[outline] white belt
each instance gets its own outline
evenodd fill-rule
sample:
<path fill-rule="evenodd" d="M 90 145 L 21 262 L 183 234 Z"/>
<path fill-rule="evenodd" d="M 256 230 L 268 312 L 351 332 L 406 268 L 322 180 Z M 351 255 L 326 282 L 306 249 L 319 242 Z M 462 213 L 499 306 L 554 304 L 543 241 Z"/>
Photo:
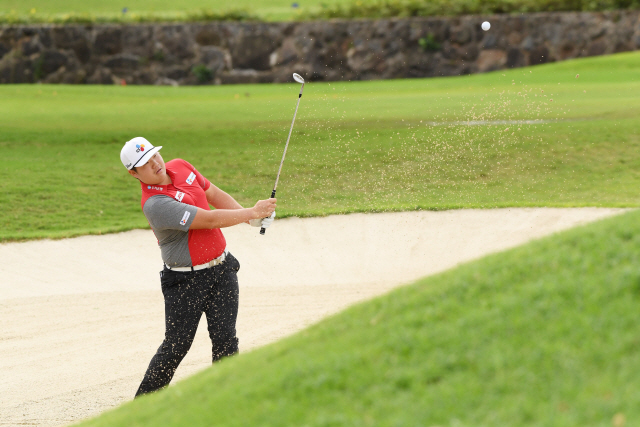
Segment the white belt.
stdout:
<path fill-rule="evenodd" d="M 191 267 L 170 267 L 165 264 L 167 268 L 173 271 L 195 271 L 204 269 L 212 267 L 220 264 L 224 262 L 228 253 L 227 249 L 218 257 L 206 263 L 198 265 Z"/>

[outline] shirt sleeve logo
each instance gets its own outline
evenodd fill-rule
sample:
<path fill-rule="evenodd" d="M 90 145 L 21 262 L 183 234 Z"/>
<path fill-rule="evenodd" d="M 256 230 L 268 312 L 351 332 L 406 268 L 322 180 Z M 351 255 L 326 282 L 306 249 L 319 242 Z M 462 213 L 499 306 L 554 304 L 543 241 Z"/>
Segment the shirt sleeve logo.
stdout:
<path fill-rule="evenodd" d="M 187 179 L 186 182 L 189 185 L 191 185 L 194 181 L 196 177 L 195 173 L 192 172 Z"/>
<path fill-rule="evenodd" d="M 185 225 L 188 220 L 190 216 L 190 212 L 186 210 L 183 216 L 181 222 L 180 220 L 180 225 Z"/>
<path fill-rule="evenodd" d="M 182 202 L 183 198 L 185 194 L 185 193 L 178 191 L 177 190 L 175 197 L 175 199 L 179 201 L 180 202 Z"/>

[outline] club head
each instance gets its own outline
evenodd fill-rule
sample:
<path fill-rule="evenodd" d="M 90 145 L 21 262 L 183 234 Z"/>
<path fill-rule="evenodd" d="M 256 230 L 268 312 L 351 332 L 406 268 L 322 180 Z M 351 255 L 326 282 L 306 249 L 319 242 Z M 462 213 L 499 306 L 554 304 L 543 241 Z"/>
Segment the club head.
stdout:
<path fill-rule="evenodd" d="M 293 73 L 293 77 L 296 82 L 303 84 L 305 83 L 305 81 L 299 74 L 295 73 Z"/>

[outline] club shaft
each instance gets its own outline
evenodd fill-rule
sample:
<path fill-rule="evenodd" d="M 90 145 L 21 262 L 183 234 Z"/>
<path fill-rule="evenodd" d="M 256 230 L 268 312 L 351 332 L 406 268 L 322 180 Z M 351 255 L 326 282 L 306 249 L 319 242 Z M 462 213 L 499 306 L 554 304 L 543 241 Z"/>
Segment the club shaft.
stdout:
<path fill-rule="evenodd" d="M 300 101 L 304 87 L 304 82 L 301 87 L 293 118 L 285 147 L 282 159 L 279 168 L 274 187 L 272 191 L 271 198 L 274 198 L 276 194 L 276 191 L 279 179 L 283 164 L 286 154 L 292 131 L 295 120 L 297 113 Z M 261 227 L 260 234 L 263 235 L 265 234 L 266 230 L 265 228 Z"/>
<path fill-rule="evenodd" d="M 301 88 L 299 96 L 294 114 L 290 129 L 287 140 L 278 172 L 274 186 L 273 191 L 275 192 L 278 184 L 279 178 L 285 158 L 292 131 L 296 117 L 302 93 L 304 87 L 304 83 Z"/>

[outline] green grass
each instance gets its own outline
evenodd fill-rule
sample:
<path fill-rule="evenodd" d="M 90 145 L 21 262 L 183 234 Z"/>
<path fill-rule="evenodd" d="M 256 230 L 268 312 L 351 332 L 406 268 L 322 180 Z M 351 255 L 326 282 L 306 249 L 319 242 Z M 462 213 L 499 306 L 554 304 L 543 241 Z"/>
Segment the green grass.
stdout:
<path fill-rule="evenodd" d="M 335 0 L 294 1 L 290 0 L 239 0 L 232 2 L 217 0 L 191 0 L 180 2 L 165 0 L 134 0 L 116 3 L 110 1 L 80 0 L 0 0 L 0 22 L 13 23 L 36 23 L 40 22 L 71 23 L 183 21 L 251 19 L 255 20 L 278 21 L 341 18 L 349 19 L 360 18 L 372 19 L 394 17 L 537 12 L 544 11 L 596 11 L 639 8 L 639 0 L 602 0 L 587 2 L 568 0 L 360 0 L 339 1 Z M 239 16 L 238 11 L 251 11 L 250 15 Z M 122 12 L 124 7 L 129 9 L 125 16 Z M 295 2 L 299 7 L 292 7 Z M 206 10 L 206 15 L 200 12 Z"/>
<path fill-rule="evenodd" d="M 637 425 L 640 419 L 640 357 L 640 325 L 636 319 L 640 300 L 640 212 L 634 212 L 575 229 L 461 266 L 353 307 L 287 339 L 219 363 L 200 374 L 180 382 L 166 390 L 126 404 L 80 426 L 144 426 L 452 426 L 463 427 L 528 426 L 561 427 L 572 426 L 609 427 L 626 417 L 627 425 Z"/>
<path fill-rule="evenodd" d="M 278 217 L 324 215 L 332 213 L 519 206 L 639 206 L 640 136 L 637 118 L 640 114 L 640 53 L 629 53 L 479 75 L 450 78 L 306 84 L 278 189 Z M 4 169 L 0 206 L 0 241 L 111 232 L 148 226 L 139 206 L 139 185 L 122 167 L 118 153 L 126 140 L 140 135 L 163 147 L 163 158 L 186 158 L 215 183 L 247 207 L 270 194 L 289 129 L 299 88 L 298 84 L 189 87 L 0 85 L 0 148 Z M 465 120 L 489 120 L 490 126 L 463 126 L 452 122 Z M 538 124 L 494 124 L 499 120 L 549 120 Z M 432 127 L 432 122 L 453 124 Z"/>
<path fill-rule="evenodd" d="M 509 13 L 513 14 L 539 12 L 580 11 L 607 11 L 623 9 L 638 9 L 640 4 L 639 0 L 600 0 L 591 2 L 568 0 L 409 0 L 382 0 L 372 1 L 350 0 L 311 11 L 305 14 L 307 18 L 316 19 L 328 19 L 335 18 L 348 19 L 361 18 L 374 19 L 398 17 L 431 16 L 483 15 Z"/>
<path fill-rule="evenodd" d="M 293 19 L 300 15 L 301 8 L 314 10 L 319 9 L 321 4 L 332 5 L 339 3 L 339 0 L 316 0 L 307 2 L 290 0 L 238 0 L 231 2 L 220 0 L 190 0 L 182 2 L 171 0 L 130 0 L 118 2 L 93 0 L 0 0 L 0 12 L 22 16 L 26 18 L 36 16 L 51 16 L 71 13 L 110 17 L 121 17 L 124 6 L 128 8 L 128 14 L 151 14 L 171 16 L 184 12 L 192 12 L 204 9 L 219 12 L 241 9 L 250 11 L 264 20 L 272 21 Z M 293 8 L 292 3 L 300 3 L 300 8 Z"/>

